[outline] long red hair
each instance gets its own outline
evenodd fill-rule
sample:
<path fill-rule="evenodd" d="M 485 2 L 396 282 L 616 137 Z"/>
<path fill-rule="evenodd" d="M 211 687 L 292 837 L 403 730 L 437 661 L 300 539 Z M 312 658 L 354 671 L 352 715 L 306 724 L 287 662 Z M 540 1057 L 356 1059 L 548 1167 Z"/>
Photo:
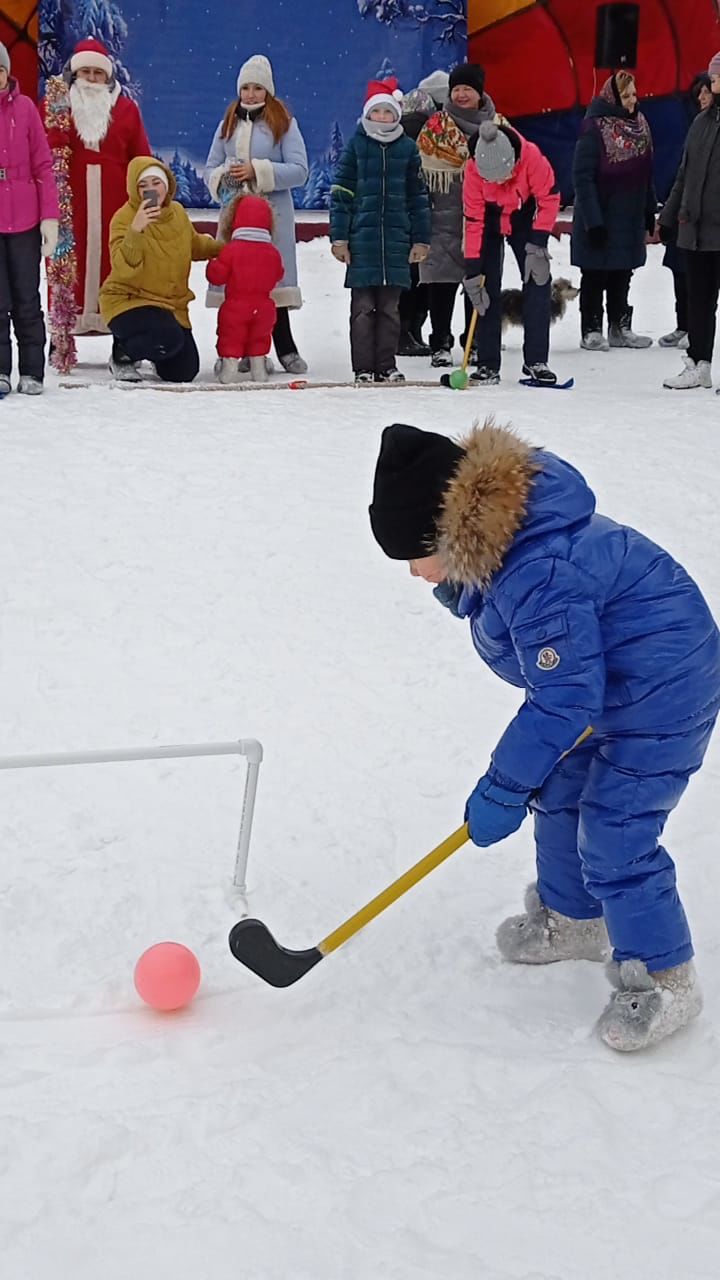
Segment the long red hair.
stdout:
<path fill-rule="evenodd" d="M 276 145 L 288 131 L 292 118 L 291 114 L 283 101 L 268 93 L 263 109 L 257 116 L 263 118 L 270 128 Z M 237 123 L 237 110 L 242 105 L 238 97 L 228 107 L 223 118 L 221 137 L 225 141 L 233 136 Z"/>

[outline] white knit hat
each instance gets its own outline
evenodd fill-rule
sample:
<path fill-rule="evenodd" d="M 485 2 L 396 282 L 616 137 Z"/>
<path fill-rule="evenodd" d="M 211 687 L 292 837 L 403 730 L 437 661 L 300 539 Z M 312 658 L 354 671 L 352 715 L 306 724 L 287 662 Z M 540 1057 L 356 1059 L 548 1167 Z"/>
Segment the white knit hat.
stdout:
<path fill-rule="evenodd" d="M 153 164 L 146 167 L 139 176 L 138 182 L 143 179 L 152 177 L 159 178 L 164 184 L 169 191 L 169 180 L 168 175 L 164 168 L 158 164 Z"/>
<path fill-rule="evenodd" d="M 9 75 L 11 67 L 9 54 L 5 45 L 0 42 L 0 68 L 4 68 Z"/>
<path fill-rule="evenodd" d="M 254 84 L 263 87 L 271 96 L 275 96 L 275 91 L 272 67 L 267 57 L 258 54 L 252 56 L 241 66 L 237 80 L 237 91 L 239 95 L 243 86 Z"/>
<path fill-rule="evenodd" d="M 418 88 L 423 90 L 428 93 L 439 106 L 444 106 L 449 96 L 449 73 L 438 68 L 429 75 L 418 82 Z"/>

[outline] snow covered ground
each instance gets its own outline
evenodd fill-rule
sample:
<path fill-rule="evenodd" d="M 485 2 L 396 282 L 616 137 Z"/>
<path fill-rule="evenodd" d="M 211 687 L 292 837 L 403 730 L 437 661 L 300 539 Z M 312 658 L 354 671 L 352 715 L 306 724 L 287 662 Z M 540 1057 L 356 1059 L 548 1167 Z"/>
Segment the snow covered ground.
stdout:
<path fill-rule="evenodd" d="M 468 846 L 295 987 L 276 992 L 232 961 L 226 937 L 238 914 L 230 890 L 244 766 L 227 758 L 0 773 L 0 1274 L 15 1280 L 491 1280 L 715 1280 L 720 1242 L 720 963 L 717 807 L 720 738 L 668 829 L 697 946 L 707 1009 L 694 1028 L 643 1057 L 612 1056 L 590 1033 L 608 993 L 601 969 L 584 963 L 535 971 L 501 964 L 493 943 L 495 925 L 519 906 L 532 873 L 531 826 L 487 853 Z M 518 698 L 475 658 L 467 634 L 400 565 L 387 562 L 371 540 L 366 511 L 380 429 L 395 419 L 456 434 L 490 410 L 582 468 L 607 512 L 640 527 L 687 563 L 719 613 L 720 400 L 708 392 L 663 392 L 662 375 L 681 366 L 672 351 L 580 353 L 576 303 L 553 332 L 553 367 L 577 378 L 574 392 L 548 393 L 518 387 L 520 333 L 510 333 L 501 387 L 464 393 L 393 389 L 197 395 L 59 389 L 53 377 L 41 402 L 10 396 L 0 407 L 0 753 L 259 737 L 265 748 L 250 862 L 250 906 L 288 947 L 310 947 L 461 823 L 465 800 Z M 292 322 L 317 379 L 348 376 L 347 297 L 325 241 L 300 250 L 307 307 Z M 202 992 L 186 1012 L 161 1016 L 140 1005 L 131 982 L 142 949 L 168 937 L 193 947 L 204 969 Z M 674 326 L 670 279 L 656 247 L 633 285 L 636 328 L 657 336 Z M 210 374 L 214 317 L 196 303 L 193 319 Z M 101 378 L 108 340 L 84 340 L 80 358 Z M 555 272 L 568 274 L 567 242 L 555 249 Z M 425 362 L 405 361 L 405 371 L 429 377 Z"/>

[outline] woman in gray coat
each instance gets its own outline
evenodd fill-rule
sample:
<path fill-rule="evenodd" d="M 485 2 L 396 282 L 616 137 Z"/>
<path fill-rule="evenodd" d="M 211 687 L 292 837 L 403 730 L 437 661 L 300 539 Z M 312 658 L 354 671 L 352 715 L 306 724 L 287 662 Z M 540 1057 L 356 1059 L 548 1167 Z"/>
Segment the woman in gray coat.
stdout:
<path fill-rule="evenodd" d="M 205 181 L 212 195 L 223 206 L 241 191 L 264 195 L 272 205 L 275 221 L 274 240 L 282 256 L 285 272 L 282 280 L 272 295 L 277 307 L 277 319 L 273 335 L 274 346 L 280 362 L 287 371 L 295 374 L 307 372 L 307 364 L 299 355 L 290 329 L 289 310 L 301 308 L 302 299 L 297 280 L 295 224 L 291 189 L 305 185 L 308 173 L 306 148 L 297 123 L 281 100 L 276 98 L 271 64 L 265 56 L 253 55 L 240 69 L 237 82 L 238 97 L 228 108 L 215 133 L 206 164 Z"/>
<path fill-rule="evenodd" d="M 499 121 L 493 101 L 484 91 L 484 69 L 476 64 L 465 64 L 455 68 L 449 76 L 449 98 L 444 108 L 430 118 L 417 138 L 423 170 L 430 193 L 432 213 L 432 233 L 430 253 L 420 268 L 420 282 L 429 286 L 428 297 L 432 331 L 430 335 L 431 362 L 434 367 L 452 366 L 452 320 L 457 290 L 465 275 L 463 243 L 463 207 L 462 192 L 464 167 L 474 145 L 480 125 L 485 121 Z M 465 333 L 460 338 L 464 343 L 472 307 L 465 297 Z"/>

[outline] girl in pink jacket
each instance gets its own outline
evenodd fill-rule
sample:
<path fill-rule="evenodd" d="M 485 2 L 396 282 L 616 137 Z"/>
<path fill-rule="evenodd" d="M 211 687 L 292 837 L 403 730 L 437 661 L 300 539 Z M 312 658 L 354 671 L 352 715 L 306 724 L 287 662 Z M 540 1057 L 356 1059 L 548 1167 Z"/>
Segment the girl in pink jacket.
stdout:
<path fill-rule="evenodd" d="M 39 114 L 32 100 L 20 93 L 17 81 L 10 76 L 10 61 L 7 49 L 0 43 L 0 398 L 11 390 L 12 352 L 10 330 L 11 318 L 19 353 L 19 392 L 35 395 L 43 390 L 45 330 L 40 300 L 40 258 L 54 254 L 58 236 L 59 208 L 50 150 Z"/>
<path fill-rule="evenodd" d="M 537 147 L 508 126 L 487 121 L 480 126 L 474 157 L 466 166 L 463 183 L 466 278 L 463 285 L 479 315 L 476 344 L 478 369 L 470 376 L 473 383 L 496 384 L 500 381 L 501 347 L 501 289 L 505 239 L 513 250 L 523 282 L 522 299 L 524 333 L 523 374 L 537 384 L 554 385 L 558 379 L 548 366 L 551 293 L 550 258 L 547 247 L 549 233 L 553 230 L 560 202 L 552 167 Z"/>

